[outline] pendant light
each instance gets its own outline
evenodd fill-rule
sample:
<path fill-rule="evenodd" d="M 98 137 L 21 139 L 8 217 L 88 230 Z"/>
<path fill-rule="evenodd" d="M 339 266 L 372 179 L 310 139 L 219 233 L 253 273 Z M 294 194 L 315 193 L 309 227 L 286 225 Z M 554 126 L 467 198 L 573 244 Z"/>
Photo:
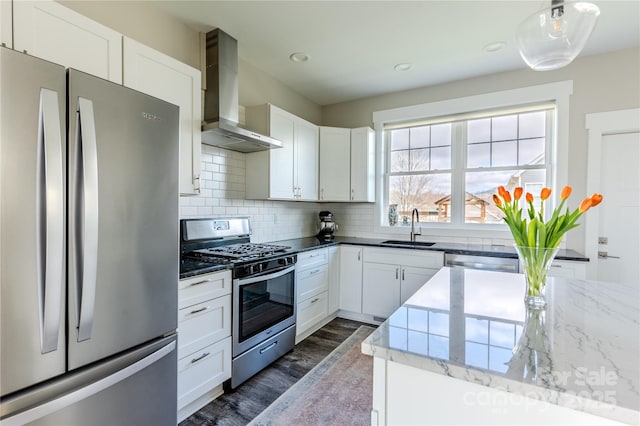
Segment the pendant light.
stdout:
<path fill-rule="evenodd" d="M 539 71 L 553 70 L 567 65 L 578 55 L 585 45 L 594 28 L 600 12 L 599 8 L 594 4 L 585 2 L 565 2 L 561 0 L 552 0 L 551 7 L 541 10 L 525 19 L 518 27 L 516 37 L 519 51 L 524 61 L 533 69 Z"/>

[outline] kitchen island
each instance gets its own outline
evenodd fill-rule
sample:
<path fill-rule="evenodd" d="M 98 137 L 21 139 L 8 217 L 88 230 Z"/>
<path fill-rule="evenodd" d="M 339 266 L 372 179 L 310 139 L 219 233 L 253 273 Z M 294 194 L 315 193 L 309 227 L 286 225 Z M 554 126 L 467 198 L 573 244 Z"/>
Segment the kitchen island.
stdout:
<path fill-rule="evenodd" d="M 528 311 L 523 303 L 524 275 L 444 267 L 385 321 L 362 345 L 362 352 L 374 356 L 374 374 L 372 424 L 619 424 L 640 424 L 640 358 L 639 291 L 637 286 L 550 278 L 547 289 L 547 308 L 543 311 Z"/>

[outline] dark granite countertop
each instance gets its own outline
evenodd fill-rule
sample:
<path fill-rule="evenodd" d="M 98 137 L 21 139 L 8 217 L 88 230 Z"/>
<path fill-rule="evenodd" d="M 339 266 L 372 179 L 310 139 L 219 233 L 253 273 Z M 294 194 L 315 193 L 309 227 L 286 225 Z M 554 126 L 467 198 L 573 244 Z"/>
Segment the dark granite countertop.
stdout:
<path fill-rule="evenodd" d="M 268 242 L 273 244 L 289 246 L 288 254 L 298 253 L 341 244 L 377 247 L 438 251 L 447 253 L 508 258 L 518 258 L 514 248 L 509 246 L 482 245 L 476 244 L 448 243 L 436 243 L 431 246 L 410 246 L 400 247 L 381 243 L 387 239 L 372 238 L 346 237 L 338 236 L 328 242 L 314 237 L 308 237 Z M 180 275 L 181 279 L 225 269 L 229 269 L 230 265 L 215 265 L 184 259 L 181 263 Z M 555 258 L 561 260 L 588 262 L 588 258 L 573 250 L 560 250 Z"/>
<path fill-rule="evenodd" d="M 291 252 L 301 252 L 339 244 L 368 246 L 390 248 L 400 248 L 421 250 L 440 251 L 447 253 L 482 256 L 510 258 L 518 258 L 514 248 L 509 246 L 451 243 L 436 243 L 431 246 L 411 246 L 401 247 L 382 244 L 385 239 L 350 237 L 339 237 L 339 236 L 330 241 L 322 241 L 314 237 L 309 237 L 278 241 L 273 242 L 274 244 L 291 246 Z M 566 250 L 560 249 L 555 259 L 562 260 L 589 262 L 588 258 L 573 250 Z"/>

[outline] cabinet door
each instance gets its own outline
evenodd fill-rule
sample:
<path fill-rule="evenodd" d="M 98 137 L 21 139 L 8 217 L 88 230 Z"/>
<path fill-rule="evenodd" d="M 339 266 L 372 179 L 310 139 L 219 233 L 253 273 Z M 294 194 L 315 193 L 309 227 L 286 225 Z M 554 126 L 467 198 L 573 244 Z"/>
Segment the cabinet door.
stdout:
<path fill-rule="evenodd" d="M 350 177 L 351 185 L 351 201 L 368 202 L 375 202 L 375 133 L 371 128 L 365 127 L 351 130 L 351 173 Z"/>
<path fill-rule="evenodd" d="M 318 158 L 319 154 L 319 131 L 318 126 L 304 120 L 298 119 L 295 130 L 295 143 L 296 163 L 294 167 L 297 178 L 296 183 L 298 190 L 298 198 L 304 200 L 318 200 L 318 170 L 319 162 Z"/>
<path fill-rule="evenodd" d="M 270 162 L 269 167 L 269 177 L 270 183 L 269 194 L 269 198 L 282 199 L 294 199 L 294 187 L 296 186 L 294 180 L 294 142 L 296 117 L 289 113 L 271 105 L 269 112 L 269 135 L 283 142 L 283 147 L 269 151 Z"/>
<path fill-rule="evenodd" d="M 180 127 L 179 132 L 180 138 L 179 163 L 180 171 L 179 186 L 181 195 L 188 195 L 199 194 L 200 190 L 201 117 L 201 76 L 200 71 L 133 40 L 125 37 L 124 42 L 124 85 L 174 104 L 180 106 Z"/>
<path fill-rule="evenodd" d="M 320 200 L 335 201 L 350 201 L 350 129 L 330 127 L 320 127 Z"/>
<path fill-rule="evenodd" d="M 340 260 L 339 264 L 340 276 L 340 309 L 358 313 L 362 313 L 362 248 L 355 246 L 340 246 Z"/>
<path fill-rule="evenodd" d="M 407 300 L 429 280 L 439 269 L 411 267 L 403 266 L 401 271 L 400 300 L 400 305 L 404 304 Z"/>
<path fill-rule="evenodd" d="M 329 257 L 328 272 L 329 277 L 328 306 L 328 311 L 330 315 L 337 311 L 340 307 L 340 269 L 339 247 L 336 246 L 328 248 Z"/>
<path fill-rule="evenodd" d="M 368 314 L 383 318 L 389 317 L 400 305 L 400 280 L 401 268 L 399 265 L 381 264 L 365 262 L 363 266 L 362 305 L 364 314 Z"/>
<path fill-rule="evenodd" d="M 54 1 L 13 1 L 13 42 L 15 50 L 25 51 L 29 54 L 64 66 L 73 68 L 122 85 L 122 35 Z"/>
<path fill-rule="evenodd" d="M 4 45 L 6 47 L 11 48 L 13 47 L 12 24 L 12 0 L 0 0 L 0 45 Z"/>

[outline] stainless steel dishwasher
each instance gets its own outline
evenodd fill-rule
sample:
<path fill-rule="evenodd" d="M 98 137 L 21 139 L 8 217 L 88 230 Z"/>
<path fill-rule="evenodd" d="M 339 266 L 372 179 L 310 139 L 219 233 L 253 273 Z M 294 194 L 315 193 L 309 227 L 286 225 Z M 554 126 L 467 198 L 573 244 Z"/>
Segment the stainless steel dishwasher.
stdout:
<path fill-rule="evenodd" d="M 456 268 L 466 268 L 505 272 L 519 272 L 519 260 L 515 258 L 494 257 L 484 256 L 453 254 L 446 253 L 445 256 L 445 266 Z"/>

